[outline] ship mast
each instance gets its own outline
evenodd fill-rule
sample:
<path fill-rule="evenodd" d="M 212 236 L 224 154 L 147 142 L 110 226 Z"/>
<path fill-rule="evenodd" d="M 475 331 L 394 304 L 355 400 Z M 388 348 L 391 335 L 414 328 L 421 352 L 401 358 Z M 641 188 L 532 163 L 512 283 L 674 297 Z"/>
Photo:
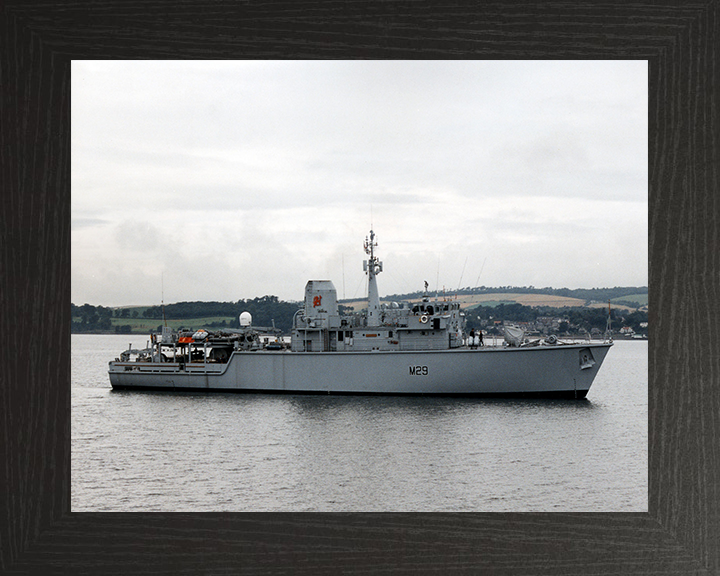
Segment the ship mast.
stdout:
<path fill-rule="evenodd" d="M 364 270 L 368 275 L 368 304 L 367 325 L 371 327 L 380 325 L 380 307 L 376 276 L 382 269 L 382 263 L 374 254 L 374 249 L 377 245 L 374 232 L 370 230 L 369 239 L 367 236 L 364 243 L 364 250 L 369 256 L 369 260 L 364 260 L 363 265 Z"/>

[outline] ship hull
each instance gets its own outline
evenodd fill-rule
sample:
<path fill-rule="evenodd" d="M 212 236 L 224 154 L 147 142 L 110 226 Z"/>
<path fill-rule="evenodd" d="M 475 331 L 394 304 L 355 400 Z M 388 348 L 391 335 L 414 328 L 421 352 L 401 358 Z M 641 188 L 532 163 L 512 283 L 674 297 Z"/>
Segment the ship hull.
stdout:
<path fill-rule="evenodd" d="M 517 348 L 502 348 L 458 349 L 438 351 L 300 352 L 234 352 L 226 364 L 193 363 L 182 366 L 172 363 L 111 362 L 109 372 L 111 385 L 117 389 L 148 389 L 292 393 L 497 396 L 539 396 L 581 398 L 585 397 L 610 347 L 611 343 L 583 343 L 570 345 Z"/>

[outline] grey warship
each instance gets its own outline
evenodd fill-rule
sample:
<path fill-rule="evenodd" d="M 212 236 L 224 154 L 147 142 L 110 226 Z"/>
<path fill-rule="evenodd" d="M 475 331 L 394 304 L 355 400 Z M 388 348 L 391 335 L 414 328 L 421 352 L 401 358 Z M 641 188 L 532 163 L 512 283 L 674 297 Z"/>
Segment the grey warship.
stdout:
<path fill-rule="evenodd" d="M 153 389 L 158 390 L 346 394 L 502 396 L 585 398 L 612 343 L 611 338 L 600 341 L 562 342 L 553 337 L 530 340 L 508 326 L 499 345 L 478 345 L 464 330 L 465 318 L 459 303 L 447 298 L 431 300 L 426 291 L 421 301 L 412 304 L 380 303 L 376 276 L 384 269 L 376 253 L 375 233 L 371 230 L 363 245 L 368 258 L 362 263 L 368 278 L 367 310 L 360 314 L 340 315 L 335 287 L 330 280 L 308 280 L 303 303 L 294 316 L 289 346 L 271 330 L 254 327 L 249 313 L 240 314 L 240 329 L 217 331 L 174 331 L 165 326 L 159 334 L 152 333 L 146 349 L 128 349 L 109 364 L 109 378 L 113 389 Z"/>

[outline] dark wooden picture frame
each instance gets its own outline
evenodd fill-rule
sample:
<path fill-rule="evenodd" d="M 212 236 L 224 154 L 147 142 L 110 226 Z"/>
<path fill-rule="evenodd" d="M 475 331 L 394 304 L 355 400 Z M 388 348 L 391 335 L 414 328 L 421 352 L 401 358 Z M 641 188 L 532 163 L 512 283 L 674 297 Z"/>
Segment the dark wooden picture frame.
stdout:
<path fill-rule="evenodd" d="M 553 574 L 720 574 L 720 365 L 717 292 L 720 276 L 718 241 L 720 18 L 717 0 L 681 2 L 517 3 L 340 2 L 310 3 L 151 0 L 140 2 L 35 3 L 7 0 L 0 7 L 0 266 L 0 332 L 4 337 L 0 361 L 0 572 L 10 574 L 373 574 L 382 573 Z M 649 245 L 650 263 L 649 424 L 649 513 L 281 514 L 127 514 L 71 513 L 70 507 L 70 64 L 73 59 L 142 59 L 296 58 L 644 59 L 649 65 Z"/>

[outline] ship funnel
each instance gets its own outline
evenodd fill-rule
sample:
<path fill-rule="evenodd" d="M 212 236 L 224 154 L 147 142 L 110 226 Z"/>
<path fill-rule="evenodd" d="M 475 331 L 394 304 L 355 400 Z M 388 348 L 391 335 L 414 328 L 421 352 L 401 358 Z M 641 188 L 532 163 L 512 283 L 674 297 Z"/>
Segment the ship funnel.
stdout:
<path fill-rule="evenodd" d="M 332 282 L 325 280 L 312 280 L 307 282 L 305 290 L 304 314 L 305 318 L 316 323 L 323 328 L 339 327 L 340 321 L 336 290 Z"/>
<path fill-rule="evenodd" d="M 335 316 L 338 315 L 338 309 L 336 289 L 331 281 L 323 280 L 312 280 L 307 282 L 305 290 L 305 314 L 306 318 Z"/>

